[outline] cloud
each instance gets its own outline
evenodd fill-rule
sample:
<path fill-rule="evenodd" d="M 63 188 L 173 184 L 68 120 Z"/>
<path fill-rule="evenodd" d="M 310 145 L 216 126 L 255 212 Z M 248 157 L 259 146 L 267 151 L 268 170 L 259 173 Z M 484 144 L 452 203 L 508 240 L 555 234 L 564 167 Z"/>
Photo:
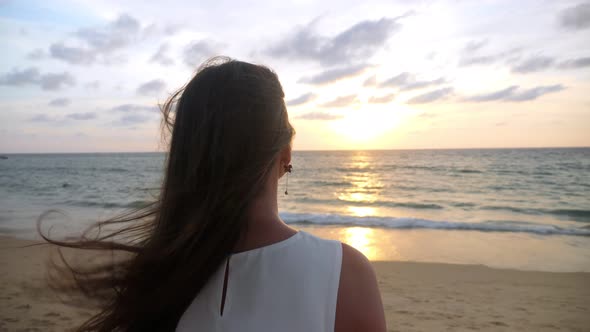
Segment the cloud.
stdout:
<path fill-rule="evenodd" d="M 169 24 L 164 27 L 163 31 L 165 35 L 171 36 L 175 34 L 184 28 L 185 27 L 181 24 L 171 23 L 173 24 Z"/>
<path fill-rule="evenodd" d="M 586 2 L 567 8 L 560 13 L 558 18 L 560 25 L 564 28 L 574 30 L 578 30 L 585 29 L 590 27 L 590 2 Z"/>
<path fill-rule="evenodd" d="M 466 67 L 466 66 L 479 65 L 483 65 L 490 64 L 502 59 L 504 57 L 501 55 L 489 55 L 485 56 L 477 56 L 465 57 L 461 58 L 459 62 L 459 66 Z"/>
<path fill-rule="evenodd" d="M 334 99 L 328 102 L 322 104 L 319 106 L 326 107 L 342 107 L 347 106 L 351 104 L 355 101 L 357 97 L 355 93 L 351 95 L 341 96 Z"/>
<path fill-rule="evenodd" d="M 215 43 L 210 41 L 201 40 L 199 41 L 194 41 L 190 43 L 184 48 L 183 53 L 183 60 L 186 65 L 190 67 L 195 67 L 202 63 L 205 60 L 217 54 L 219 49 L 221 48 L 221 45 Z"/>
<path fill-rule="evenodd" d="M 371 103 L 375 104 L 380 103 L 387 103 L 395 99 L 395 94 L 386 94 L 388 95 L 378 96 L 373 96 L 369 98 L 368 102 Z"/>
<path fill-rule="evenodd" d="M 97 118 L 97 114 L 93 112 L 88 112 L 84 113 L 74 113 L 68 114 L 67 113 L 66 118 L 76 120 L 88 120 Z"/>
<path fill-rule="evenodd" d="M 408 104 L 420 104 L 429 103 L 446 98 L 449 95 L 453 93 L 453 89 L 449 87 L 443 88 L 435 90 L 416 96 L 412 98 L 407 101 Z"/>
<path fill-rule="evenodd" d="M 365 79 L 364 83 L 363 81 L 363 86 L 367 87 L 368 86 L 376 86 L 377 84 L 376 74 Z"/>
<path fill-rule="evenodd" d="M 316 98 L 316 95 L 312 93 L 307 93 L 295 98 L 288 101 L 287 102 L 287 106 L 295 106 L 299 105 L 304 104 Z"/>
<path fill-rule="evenodd" d="M 588 67 L 590 66 L 590 57 L 584 57 L 582 58 L 572 59 L 564 61 L 560 63 L 559 63 L 558 67 L 562 69 L 574 69 Z"/>
<path fill-rule="evenodd" d="M 463 49 L 463 52 L 466 53 L 472 53 L 477 51 L 487 45 L 489 41 L 488 39 L 482 39 L 484 40 L 475 41 L 471 41 L 466 44 Z"/>
<path fill-rule="evenodd" d="M 56 120 L 56 119 L 45 114 L 36 114 L 28 119 L 29 122 L 36 122 L 41 123 L 46 122 L 44 123 L 51 122 L 55 122 Z"/>
<path fill-rule="evenodd" d="M 300 60 L 312 60 L 324 65 L 346 64 L 360 60 L 364 61 L 375 53 L 379 48 L 383 47 L 389 38 L 402 26 L 397 22 L 401 17 L 395 18 L 382 18 L 378 20 L 370 20 L 362 21 L 356 24 L 332 37 L 319 36 L 314 30 L 317 19 L 305 26 L 300 28 L 282 41 L 268 48 L 265 52 L 272 56 Z"/>
<path fill-rule="evenodd" d="M 296 119 L 311 120 L 325 120 L 323 121 L 330 120 L 336 120 L 341 118 L 344 116 L 321 112 L 310 112 L 312 113 L 308 113 L 297 116 Z"/>
<path fill-rule="evenodd" d="M 301 78 L 298 82 L 299 83 L 320 84 L 324 84 L 355 76 L 363 72 L 368 66 L 363 64 L 364 65 L 354 65 L 352 66 L 325 70 L 314 76 Z"/>
<path fill-rule="evenodd" d="M 415 75 L 409 74 L 411 73 L 404 72 L 393 77 L 379 84 L 380 87 L 393 87 L 397 88 L 402 91 L 407 91 L 417 89 L 444 84 L 446 82 L 443 78 L 439 78 L 434 80 L 420 80 L 416 79 Z"/>
<path fill-rule="evenodd" d="M 139 21 L 127 14 L 122 14 L 114 21 L 104 27 L 88 28 L 84 28 L 77 31 L 76 35 L 87 43 L 93 50 L 107 53 L 124 47 L 132 43 L 137 38 L 141 28 Z"/>
<path fill-rule="evenodd" d="M 486 65 L 495 63 L 504 60 L 508 59 L 512 59 L 516 60 L 521 52 L 521 48 L 514 48 L 503 52 L 499 52 L 490 54 L 478 54 L 478 52 L 487 45 L 489 44 L 489 40 L 485 39 L 480 41 L 471 41 L 465 45 L 461 52 L 460 59 L 458 64 L 460 67 L 464 67 L 478 65 Z"/>
<path fill-rule="evenodd" d="M 560 84 L 557 85 L 545 86 L 540 86 L 524 90 L 519 90 L 519 86 L 514 85 L 488 94 L 476 95 L 465 99 L 465 101 L 474 102 L 503 101 L 509 101 L 520 102 L 534 100 L 546 94 L 560 91 L 566 88 Z"/>
<path fill-rule="evenodd" d="M 127 14 L 122 14 L 114 20 L 105 25 L 101 26 L 80 29 L 74 32 L 73 36 L 75 37 L 77 46 L 68 46 L 63 41 L 54 43 L 49 48 L 49 54 L 54 58 L 71 64 L 80 65 L 88 65 L 98 62 L 105 64 L 121 63 L 127 61 L 123 56 L 114 54 L 116 52 L 141 41 L 147 38 L 152 38 L 160 34 L 166 34 L 167 28 L 161 29 L 153 24 L 143 28 L 138 20 Z"/>
<path fill-rule="evenodd" d="M 147 122 L 153 119 L 154 118 L 143 114 L 128 114 L 123 116 L 117 121 L 114 124 L 122 126 L 130 126 Z"/>
<path fill-rule="evenodd" d="M 26 55 L 27 59 L 34 60 L 38 60 L 43 59 L 46 55 L 44 50 L 39 48 L 32 50 L 31 52 Z"/>
<path fill-rule="evenodd" d="M 169 49 L 169 45 L 165 43 L 164 42 L 152 56 L 150 59 L 150 62 L 154 62 L 164 66 L 169 66 L 174 64 L 174 60 L 171 58 L 166 54 Z"/>
<path fill-rule="evenodd" d="M 90 89 L 96 90 L 100 88 L 100 82 L 97 80 L 93 81 L 92 81 L 85 84 L 85 88 Z"/>
<path fill-rule="evenodd" d="M 559 84 L 560 85 L 541 86 L 526 90 L 522 91 L 511 96 L 506 100 L 521 102 L 522 101 L 527 101 L 536 99 L 541 96 L 550 93 L 561 91 L 565 89 L 565 87 Z"/>
<path fill-rule="evenodd" d="M 516 73 L 528 73 L 541 71 L 554 68 L 555 69 L 565 69 L 563 70 L 582 68 L 590 66 L 590 57 L 585 57 L 566 60 L 559 62 L 553 57 L 541 56 L 533 56 L 519 63 L 512 67 L 512 71 Z"/>
<path fill-rule="evenodd" d="M 519 73 L 528 73 L 540 71 L 547 69 L 552 67 L 555 62 L 555 58 L 544 56 L 533 56 L 523 61 L 516 65 L 511 68 L 512 72 Z"/>
<path fill-rule="evenodd" d="M 123 105 L 116 106 L 110 109 L 113 111 L 126 113 L 129 112 L 150 112 L 157 111 L 159 107 L 146 105 L 136 104 L 121 104 Z"/>
<path fill-rule="evenodd" d="M 43 90 L 58 90 L 65 86 L 71 86 L 75 85 L 75 80 L 73 76 L 66 72 L 61 73 L 50 73 L 42 75 L 40 79 L 40 85 Z"/>
<path fill-rule="evenodd" d="M 496 91 L 491 93 L 473 96 L 466 99 L 467 101 L 482 102 L 500 100 L 505 100 L 514 94 L 514 93 L 518 88 L 518 86 L 514 85 L 515 86 L 510 86 L 504 89 Z"/>
<path fill-rule="evenodd" d="M 71 104 L 71 100 L 67 98 L 58 98 L 51 100 L 48 104 L 49 106 L 56 107 L 65 107 L 70 105 Z"/>
<path fill-rule="evenodd" d="M 40 78 L 40 73 L 38 69 L 34 67 L 31 67 L 23 70 L 13 69 L 11 72 L 0 75 L 0 85 L 17 86 L 29 84 L 37 84 Z"/>
<path fill-rule="evenodd" d="M 58 90 L 65 86 L 71 86 L 75 85 L 75 80 L 73 76 L 67 72 L 59 73 L 53 73 L 41 74 L 37 67 L 30 67 L 23 70 L 14 69 L 10 72 L 0 75 L 0 85 L 12 86 L 33 85 L 39 85 L 44 90 Z"/>
<path fill-rule="evenodd" d="M 160 79 L 156 79 L 142 84 L 137 88 L 137 93 L 141 95 L 148 96 L 156 96 L 162 92 L 165 89 L 166 85 L 164 81 Z"/>
<path fill-rule="evenodd" d="M 60 43 L 55 43 L 50 46 L 50 55 L 54 58 L 64 61 L 71 64 L 81 64 L 85 65 L 94 63 L 96 59 L 96 53 L 91 50 L 77 47 L 69 47 L 64 45 L 63 43 L 59 42 Z"/>

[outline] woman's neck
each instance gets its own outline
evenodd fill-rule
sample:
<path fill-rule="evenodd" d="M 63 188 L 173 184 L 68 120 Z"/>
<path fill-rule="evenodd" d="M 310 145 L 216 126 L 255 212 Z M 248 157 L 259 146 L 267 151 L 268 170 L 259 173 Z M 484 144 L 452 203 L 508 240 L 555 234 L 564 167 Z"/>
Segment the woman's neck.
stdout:
<path fill-rule="evenodd" d="M 277 184 L 272 186 L 268 186 L 264 192 L 252 201 L 246 212 L 247 226 L 245 231 L 233 252 L 245 251 L 272 244 L 286 239 L 298 232 L 286 224 L 281 220 L 278 213 L 277 192 Z"/>

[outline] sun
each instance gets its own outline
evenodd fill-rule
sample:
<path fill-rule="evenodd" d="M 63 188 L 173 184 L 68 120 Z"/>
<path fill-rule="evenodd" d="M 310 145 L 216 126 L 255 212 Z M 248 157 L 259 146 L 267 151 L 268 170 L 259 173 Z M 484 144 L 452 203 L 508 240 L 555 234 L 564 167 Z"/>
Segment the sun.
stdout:
<path fill-rule="evenodd" d="M 362 107 L 352 111 L 346 115 L 341 119 L 332 122 L 332 128 L 335 133 L 343 137 L 352 143 L 368 143 L 399 126 L 402 121 L 402 114 L 393 109 L 388 109 L 382 108 L 378 109 L 374 109 L 367 107 Z"/>

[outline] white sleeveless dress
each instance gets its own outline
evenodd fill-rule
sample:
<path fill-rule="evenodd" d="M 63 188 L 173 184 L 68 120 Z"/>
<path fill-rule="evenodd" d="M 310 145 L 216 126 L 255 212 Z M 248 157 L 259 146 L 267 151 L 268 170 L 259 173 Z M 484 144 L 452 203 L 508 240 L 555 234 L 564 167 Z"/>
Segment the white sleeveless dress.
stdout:
<path fill-rule="evenodd" d="M 212 277 L 183 314 L 176 328 L 177 332 L 200 331 L 230 331 L 257 332 L 274 331 L 297 332 L 334 331 L 336 307 L 342 260 L 341 242 L 321 239 L 303 231 L 300 231 L 288 239 L 263 247 L 231 255 L 229 260 L 227 284 L 223 315 L 220 314 L 226 266 L 225 262 Z"/>

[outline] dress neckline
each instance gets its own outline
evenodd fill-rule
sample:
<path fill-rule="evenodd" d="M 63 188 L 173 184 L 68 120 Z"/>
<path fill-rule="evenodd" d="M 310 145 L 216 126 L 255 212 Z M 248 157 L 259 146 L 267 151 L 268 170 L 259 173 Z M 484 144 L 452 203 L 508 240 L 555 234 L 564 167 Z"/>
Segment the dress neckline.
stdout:
<path fill-rule="evenodd" d="M 263 251 L 274 250 L 288 245 L 296 240 L 302 236 L 303 231 L 300 230 L 288 238 L 268 245 L 244 251 L 229 254 L 231 258 L 246 256 Z"/>

